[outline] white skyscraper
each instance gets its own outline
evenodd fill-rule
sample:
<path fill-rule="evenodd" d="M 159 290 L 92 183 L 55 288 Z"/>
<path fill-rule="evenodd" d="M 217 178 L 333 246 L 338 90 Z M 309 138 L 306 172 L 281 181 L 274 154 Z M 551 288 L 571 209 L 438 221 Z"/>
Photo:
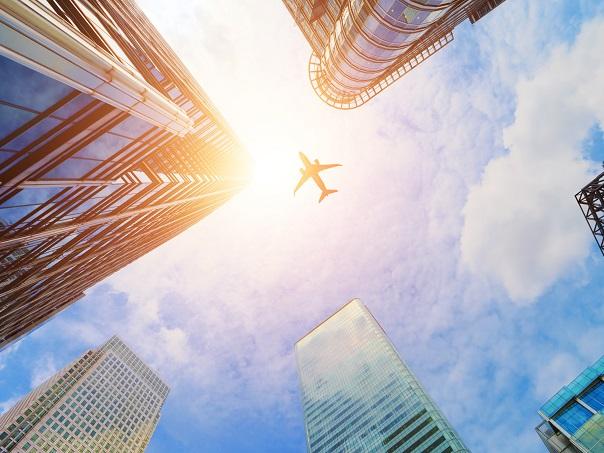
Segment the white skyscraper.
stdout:
<path fill-rule="evenodd" d="M 0 417 L 0 452 L 92 452 L 107 451 L 124 453 L 144 451 L 158 423 L 161 409 L 169 391 L 169 387 L 118 338 L 114 336 L 97 350 L 91 350 L 56 374 L 25 397 L 12 408 Z"/>

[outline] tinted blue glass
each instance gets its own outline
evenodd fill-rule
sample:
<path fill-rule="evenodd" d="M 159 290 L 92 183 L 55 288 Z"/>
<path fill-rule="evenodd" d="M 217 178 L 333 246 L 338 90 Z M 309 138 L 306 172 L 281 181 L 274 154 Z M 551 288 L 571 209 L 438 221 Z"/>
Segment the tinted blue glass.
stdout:
<path fill-rule="evenodd" d="M 600 412 L 604 411 L 604 382 L 599 382 L 598 384 L 588 391 L 585 395 L 581 397 L 582 400 L 595 410 Z"/>
<path fill-rule="evenodd" d="M 88 145 L 78 152 L 74 157 L 89 158 L 103 160 L 108 158 L 116 153 L 131 142 L 131 139 L 117 136 L 112 134 L 106 133 L 93 142 Z"/>
<path fill-rule="evenodd" d="M 33 118 L 35 114 L 23 110 L 0 104 L 0 139 L 5 137 L 22 125 Z"/>
<path fill-rule="evenodd" d="M 0 150 L 0 164 L 11 157 L 14 156 L 15 152 L 13 151 L 9 151 L 1 149 Z"/>
<path fill-rule="evenodd" d="M 43 179 L 78 179 L 83 177 L 87 173 L 97 166 L 101 164 L 99 161 L 87 159 L 69 158 L 45 174 Z"/>
<path fill-rule="evenodd" d="M 565 430 L 572 435 L 591 418 L 593 414 L 587 409 L 576 402 L 555 417 L 554 420 Z"/>
<path fill-rule="evenodd" d="M 71 87 L 47 77 L 7 58 L 0 55 L 0 73 L 3 79 L 0 85 L 0 99 L 15 104 L 33 109 L 39 111 L 43 111 L 73 91 Z"/>
<path fill-rule="evenodd" d="M 112 132 L 116 134 L 125 136 L 134 139 L 138 137 L 146 132 L 154 126 L 136 117 L 130 116 L 112 129 Z"/>
<path fill-rule="evenodd" d="M 6 148 L 9 149 L 20 150 L 39 138 L 60 123 L 60 120 L 49 118 L 45 118 L 36 124 L 28 128 L 21 134 L 14 139 L 7 143 Z"/>
<path fill-rule="evenodd" d="M 63 119 L 66 119 L 75 114 L 81 110 L 95 99 L 86 94 L 80 93 L 80 94 L 54 112 L 53 111 L 53 116 Z"/>
<path fill-rule="evenodd" d="M 29 204 L 36 204 L 43 203 L 62 190 L 60 187 L 35 187 L 27 188 L 21 190 L 14 196 L 1 205 L 3 206 L 13 206 Z"/>
<path fill-rule="evenodd" d="M 62 188 L 58 188 L 27 188 L 22 190 L 14 196 L 5 202 L 0 207 L 0 219 L 9 224 L 13 224 L 38 207 L 42 203 L 43 203 L 62 190 Z"/>

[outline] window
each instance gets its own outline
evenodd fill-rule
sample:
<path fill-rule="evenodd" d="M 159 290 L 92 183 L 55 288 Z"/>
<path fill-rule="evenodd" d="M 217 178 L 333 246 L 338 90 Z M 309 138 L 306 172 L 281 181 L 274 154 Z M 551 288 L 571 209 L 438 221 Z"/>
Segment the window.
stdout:
<path fill-rule="evenodd" d="M 567 432 L 572 435 L 588 421 L 593 415 L 590 411 L 577 402 L 573 402 L 570 406 L 554 417 L 554 420 Z"/>
<path fill-rule="evenodd" d="M 583 402 L 593 409 L 598 412 L 604 412 L 604 382 L 599 380 L 596 384 L 587 391 L 580 397 Z"/>

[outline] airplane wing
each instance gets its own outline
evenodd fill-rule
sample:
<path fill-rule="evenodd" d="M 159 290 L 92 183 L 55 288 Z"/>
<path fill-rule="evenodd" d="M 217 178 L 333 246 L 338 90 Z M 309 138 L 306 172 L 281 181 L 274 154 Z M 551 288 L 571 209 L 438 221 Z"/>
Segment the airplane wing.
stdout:
<path fill-rule="evenodd" d="M 314 167 L 317 169 L 317 172 L 336 167 L 343 166 L 340 164 L 319 164 Z"/>
<path fill-rule="evenodd" d="M 299 181 L 294 190 L 294 195 L 300 187 L 307 181 L 310 176 L 308 172 L 307 172 L 303 174 Z"/>
<path fill-rule="evenodd" d="M 301 160 L 305 166 L 306 167 L 308 167 L 312 165 L 307 157 L 303 152 L 299 152 L 299 156 Z"/>

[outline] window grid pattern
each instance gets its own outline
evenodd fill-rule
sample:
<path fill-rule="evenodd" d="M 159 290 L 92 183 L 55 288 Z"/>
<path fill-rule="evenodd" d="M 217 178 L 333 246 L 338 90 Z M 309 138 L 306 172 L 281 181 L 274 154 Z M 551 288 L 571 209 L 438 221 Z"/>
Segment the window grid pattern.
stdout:
<path fill-rule="evenodd" d="M 360 106 L 450 42 L 453 38 L 452 30 L 469 17 L 473 23 L 504 1 L 502 0 L 345 0 L 282 0 L 313 49 L 309 65 L 309 74 L 312 86 L 320 98 L 331 106 L 342 109 L 350 109 Z M 322 14 L 317 17 L 318 3 Z"/>
<path fill-rule="evenodd" d="M 190 132 L 182 136 L 126 112 L 0 55 L 0 68 L 5 82 L 0 88 L 0 348 L 5 347 L 81 297 L 87 288 L 175 236 L 212 212 L 243 188 L 249 179 L 249 158 L 226 123 L 201 89 L 146 18 L 130 0 L 116 0 L 104 2 L 78 0 L 43 2 L 27 0 L 45 8 L 46 13 L 70 27 L 106 57 L 126 66 L 168 102 L 187 114 L 192 124 Z"/>
<path fill-rule="evenodd" d="M 308 448 L 310 452 L 346 451 L 355 452 L 369 451 L 448 452 L 467 452 L 459 438 L 408 368 L 402 362 L 379 325 L 360 301 L 354 300 L 316 328 L 296 344 L 296 356 L 300 381 Z"/>
<path fill-rule="evenodd" d="M 89 352 L 69 367 L 49 380 L 50 384 L 44 385 L 32 393 L 0 419 L 0 452 L 20 451 L 31 452 L 96 452 L 100 451 L 117 452 L 143 452 L 151 437 L 159 420 L 161 409 L 169 391 L 167 385 L 149 368 L 116 336 L 98 350 Z"/>
<path fill-rule="evenodd" d="M 569 384 L 563 388 L 540 408 L 539 415 L 545 420 L 536 429 L 538 434 L 551 452 L 589 452 L 600 453 L 604 452 L 604 355 L 595 363 L 586 369 Z"/>

